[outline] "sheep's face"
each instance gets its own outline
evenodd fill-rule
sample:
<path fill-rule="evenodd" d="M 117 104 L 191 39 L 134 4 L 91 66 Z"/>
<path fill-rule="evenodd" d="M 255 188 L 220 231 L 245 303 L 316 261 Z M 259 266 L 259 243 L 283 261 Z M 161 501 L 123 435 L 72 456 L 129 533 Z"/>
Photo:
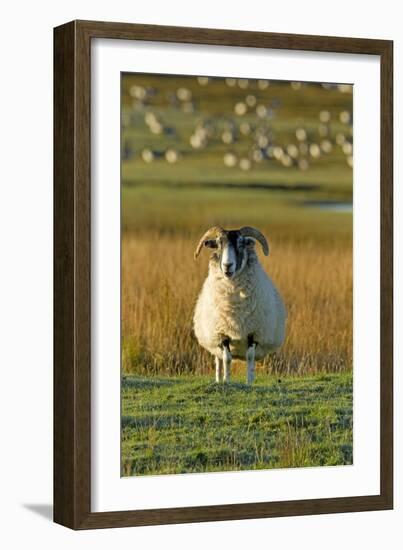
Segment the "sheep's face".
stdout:
<path fill-rule="evenodd" d="M 209 239 L 204 242 L 205 246 L 214 250 L 213 258 L 218 264 L 224 276 L 229 279 L 234 278 L 242 272 L 247 263 L 249 254 L 254 248 L 255 243 L 253 239 L 248 237 L 243 236 L 236 230 L 226 232 L 214 239 Z"/>
<path fill-rule="evenodd" d="M 205 232 L 199 241 L 194 254 L 196 260 L 203 246 L 214 250 L 210 260 L 217 265 L 225 277 L 231 279 L 235 277 L 241 273 L 251 258 L 256 258 L 254 252 L 255 242 L 259 242 L 262 246 L 263 252 L 266 256 L 270 253 L 267 241 L 263 234 L 258 229 L 248 226 L 243 227 L 238 230 L 227 230 L 219 226 L 213 226 Z"/>

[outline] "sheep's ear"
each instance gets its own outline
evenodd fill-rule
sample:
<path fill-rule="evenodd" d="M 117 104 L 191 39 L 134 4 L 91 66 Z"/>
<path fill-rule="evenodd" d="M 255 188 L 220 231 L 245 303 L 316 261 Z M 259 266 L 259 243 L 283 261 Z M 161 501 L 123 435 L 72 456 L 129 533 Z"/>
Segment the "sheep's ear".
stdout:
<path fill-rule="evenodd" d="M 244 240 L 246 248 L 251 251 L 255 249 L 256 242 L 255 239 L 249 237 L 245 237 Z"/>
<path fill-rule="evenodd" d="M 212 239 L 210 240 L 208 240 L 204 241 L 204 245 L 205 247 L 214 249 L 218 248 L 218 246 L 216 240 Z"/>
<path fill-rule="evenodd" d="M 246 246 L 248 249 L 253 250 L 255 247 L 257 241 L 253 238 L 249 237 L 245 237 L 245 242 Z M 267 256 L 269 252 L 268 247 L 267 250 L 267 254 L 264 250 L 264 254 Z"/>

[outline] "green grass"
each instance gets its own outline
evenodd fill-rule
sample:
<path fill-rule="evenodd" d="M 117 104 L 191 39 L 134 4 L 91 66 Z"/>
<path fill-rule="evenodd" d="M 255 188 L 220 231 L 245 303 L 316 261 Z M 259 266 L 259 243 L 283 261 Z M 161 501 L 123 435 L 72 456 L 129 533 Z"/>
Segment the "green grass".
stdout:
<path fill-rule="evenodd" d="M 305 206 L 311 197 L 309 193 L 282 191 L 273 191 L 245 188 L 236 189 L 200 187 L 171 187 L 162 185 L 144 186 L 124 187 L 122 191 L 122 215 L 124 231 L 142 231 L 147 230 L 174 235 L 191 235 L 196 238 L 212 225 L 222 225 L 229 228 L 250 225 L 269 230 L 266 237 L 270 240 L 275 236 L 287 241 L 303 241 L 309 240 L 319 243 L 324 241 L 351 240 L 352 228 L 352 213 L 330 212 L 314 206 Z"/>
<path fill-rule="evenodd" d="M 238 376 L 228 385 L 216 385 L 211 377 L 142 377 L 125 375 L 122 380 L 122 475 L 165 474 L 237 470 L 342 465 L 352 464 L 352 372 L 304 377 L 285 377 L 280 379 L 259 374 L 254 386 L 246 386 Z"/>

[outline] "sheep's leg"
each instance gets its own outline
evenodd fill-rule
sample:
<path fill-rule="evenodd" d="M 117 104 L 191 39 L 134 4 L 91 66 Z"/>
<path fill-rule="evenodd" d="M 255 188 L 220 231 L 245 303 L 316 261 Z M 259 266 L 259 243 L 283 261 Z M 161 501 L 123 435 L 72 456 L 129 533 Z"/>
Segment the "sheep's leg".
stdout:
<path fill-rule="evenodd" d="M 224 341 L 223 342 L 223 364 L 224 370 L 223 381 L 225 382 L 229 382 L 230 380 L 230 372 L 232 357 L 230 350 L 229 344 L 229 340 L 228 339 Z"/>
<path fill-rule="evenodd" d="M 247 373 L 247 384 L 252 384 L 254 380 L 255 376 L 255 353 L 256 343 L 253 339 L 253 336 L 248 336 L 248 348 L 246 353 Z"/>
<path fill-rule="evenodd" d="M 223 373 L 223 368 L 222 359 L 221 361 L 217 355 L 215 358 L 215 379 L 216 383 L 220 383 L 222 381 Z"/>

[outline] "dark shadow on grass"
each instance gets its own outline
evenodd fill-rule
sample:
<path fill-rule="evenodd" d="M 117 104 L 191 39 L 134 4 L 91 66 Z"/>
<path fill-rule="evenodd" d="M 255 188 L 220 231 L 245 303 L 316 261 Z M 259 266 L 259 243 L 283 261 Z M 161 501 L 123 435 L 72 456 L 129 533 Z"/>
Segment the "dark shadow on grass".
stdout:
<path fill-rule="evenodd" d="M 53 521 L 53 505 L 49 504 L 39 504 L 33 503 L 35 504 L 23 504 L 23 507 L 40 516 L 44 518 L 49 521 Z"/>
<path fill-rule="evenodd" d="M 178 379 L 152 378 L 144 378 L 128 377 L 124 375 L 121 380 L 122 387 L 143 389 L 144 388 L 156 388 L 164 386 L 170 386 L 179 384 L 185 382 Z"/>
<path fill-rule="evenodd" d="M 234 382 L 232 381 L 228 383 L 219 383 L 211 382 L 207 385 L 200 385 L 197 389 L 201 391 L 206 394 L 216 393 L 223 394 L 227 394 L 243 392 L 249 393 L 255 391 L 256 387 L 251 386 L 241 382 Z"/>
<path fill-rule="evenodd" d="M 154 416 L 122 416 L 121 421 L 121 426 L 123 430 L 128 427 L 137 429 L 142 428 L 147 428 L 152 427 L 156 429 L 168 428 L 172 428 L 178 426 L 181 421 L 183 421 L 183 415 L 177 414 L 178 415 Z"/>
<path fill-rule="evenodd" d="M 221 393 L 226 394 L 239 393 L 258 394 L 262 395 L 267 394 L 277 394 L 288 390 L 275 383 L 266 386 L 258 385 L 249 385 L 245 383 L 241 382 L 236 382 L 232 381 L 227 384 L 220 384 L 212 383 L 208 386 L 203 388 L 205 391 L 205 393 Z"/>

